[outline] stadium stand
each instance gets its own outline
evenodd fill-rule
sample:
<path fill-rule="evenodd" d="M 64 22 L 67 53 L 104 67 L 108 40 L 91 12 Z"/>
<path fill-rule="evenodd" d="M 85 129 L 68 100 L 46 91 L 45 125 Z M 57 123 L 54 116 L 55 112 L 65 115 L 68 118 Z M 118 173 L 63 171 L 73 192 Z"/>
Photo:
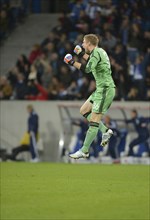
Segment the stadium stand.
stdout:
<path fill-rule="evenodd" d="M 11 33 L 16 27 L 24 22 L 27 15 L 27 8 L 26 1 L 16 0 L 18 1 L 10 0 L 1 0 L 0 3 L 0 27 L 1 25 L 0 34 L 0 43 L 2 43 Z"/>
<path fill-rule="evenodd" d="M 68 67 L 64 65 L 63 60 L 64 55 L 69 52 L 72 53 L 75 45 L 82 43 L 83 35 L 90 32 L 95 33 L 100 37 L 101 45 L 108 53 L 111 61 L 113 77 L 117 86 L 117 91 L 115 100 L 143 100 L 148 101 L 150 97 L 150 47 L 150 16 L 149 1 L 140 1 L 136 0 L 132 1 L 119 1 L 115 0 L 103 2 L 103 1 L 90 0 L 90 1 L 76 0 L 78 1 L 69 1 L 67 10 L 62 12 L 59 16 L 55 27 L 51 29 L 49 33 L 42 42 L 37 42 L 35 38 L 35 43 L 31 49 L 29 55 L 24 54 L 19 56 L 13 69 L 7 72 L 6 76 L 0 78 L 0 99 L 7 100 L 55 100 L 79 100 L 86 99 L 89 93 L 95 89 L 95 83 L 90 75 L 86 76 L 81 73 L 76 71 L 73 67 Z M 5 13 L 2 8 L 1 17 Z M 21 86 L 22 94 L 20 92 L 20 83 L 24 86 Z"/>

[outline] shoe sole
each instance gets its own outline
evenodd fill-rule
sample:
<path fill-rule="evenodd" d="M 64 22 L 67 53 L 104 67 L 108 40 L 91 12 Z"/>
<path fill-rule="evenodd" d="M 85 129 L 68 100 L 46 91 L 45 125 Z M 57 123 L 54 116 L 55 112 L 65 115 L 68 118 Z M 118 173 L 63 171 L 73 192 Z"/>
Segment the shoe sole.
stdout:
<path fill-rule="evenodd" d="M 108 142 L 105 142 L 101 143 L 102 148 L 103 147 L 106 147 L 108 144 Z"/>
<path fill-rule="evenodd" d="M 79 157 L 74 157 L 70 155 L 69 156 L 70 158 L 77 159 L 84 158 L 88 158 L 90 156 L 88 155 L 84 157 L 85 156 Z"/>

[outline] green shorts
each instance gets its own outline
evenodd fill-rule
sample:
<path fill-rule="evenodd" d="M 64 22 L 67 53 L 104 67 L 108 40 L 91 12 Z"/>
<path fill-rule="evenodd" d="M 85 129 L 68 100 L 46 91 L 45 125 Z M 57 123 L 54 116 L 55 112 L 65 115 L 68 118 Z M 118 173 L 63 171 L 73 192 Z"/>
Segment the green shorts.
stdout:
<path fill-rule="evenodd" d="M 105 88 L 101 88 L 101 90 L 97 91 L 97 90 L 91 94 L 91 95 L 88 99 L 92 104 L 93 102 L 92 112 L 105 114 L 111 105 L 115 95 L 115 88 L 111 87 L 103 87 Z"/>

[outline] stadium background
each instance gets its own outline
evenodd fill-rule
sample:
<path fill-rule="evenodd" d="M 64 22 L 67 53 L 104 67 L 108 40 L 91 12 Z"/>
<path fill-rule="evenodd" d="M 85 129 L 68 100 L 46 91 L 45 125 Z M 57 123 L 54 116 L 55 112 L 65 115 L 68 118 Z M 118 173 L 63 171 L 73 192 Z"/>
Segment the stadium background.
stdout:
<path fill-rule="evenodd" d="M 40 132 L 42 143 L 42 148 L 46 156 L 43 155 L 42 160 L 55 161 L 59 161 L 59 144 L 63 133 L 66 128 L 63 127 L 60 112 L 58 106 L 58 101 L 66 101 L 75 103 L 80 101 L 78 108 L 70 109 L 68 105 L 68 111 L 74 111 L 76 116 L 80 118 L 79 111 L 79 107 L 88 96 L 95 88 L 95 83 L 93 79 L 90 75 L 85 75 L 71 67 L 69 67 L 63 62 L 63 58 L 66 53 L 73 51 L 74 45 L 82 43 L 82 38 L 84 34 L 91 32 L 99 34 L 102 47 L 106 50 L 109 55 L 112 67 L 112 74 L 117 87 L 114 105 L 122 107 L 125 105 L 124 112 L 129 119 L 130 115 L 130 110 L 138 107 L 139 114 L 149 117 L 150 68 L 150 53 L 149 42 L 150 36 L 149 1 L 143 1 L 82 1 L 38 1 L 21 0 L 15 1 L 6 0 L 1 2 L 1 62 L 0 69 L 1 73 L 0 84 L 1 112 L 1 146 L 10 150 L 13 146 L 17 146 L 22 135 L 26 128 L 26 122 L 25 106 L 30 102 L 36 106 L 40 119 Z M 116 120 L 119 114 L 119 119 L 124 120 L 125 116 L 115 107 L 117 111 L 113 110 L 107 113 L 112 115 L 112 119 Z M 48 101 L 48 103 L 44 103 L 47 113 L 43 115 L 43 104 L 39 101 Z M 68 149 L 69 139 L 63 146 Z M 126 127 L 125 121 L 120 127 Z M 57 110 L 57 117 L 52 116 Z M 128 132 L 134 129 L 129 127 Z M 68 123 L 72 123 L 68 117 Z M 72 132 L 69 137 L 71 141 Z M 22 113 L 19 116 L 20 109 Z M 66 135 L 63 139 L 65 142 Z M 76 61 L 79 58 L 75 57 Z"/>
<path fill-rule="evenodd" d="M 125 128 L 132 137 L 136 135 L 134 128 L 126 125 L 125 119 L 130 117 L 130 112 L 134 107 L 139 114 L 146 117 L 150 117 L 150 106 L 149 102 L 150 94 L 150 15 L 149 0 L 116 0 L 108 1 L 102 0 L 92 1 L 90 6 L 95 7 L 89 12 L 87 6 L 88 0 L 0 0 L 0 109 L 0 149 L 7 149 L 9 153 L 13 147 L 17 146 L 26 128 L 27 115 L 26 108 L 27 104 L 33 104 L 40 118 L 40 130 L 41 142 L 39 148 L 40 156 L 42 163 L 0 162 L 0 220 L 8 220 L 47 219 L 51 220 L 60 219 L 119 220 L 149 220 L 150 216 L 149 206 L 150 202 L 150 180 L 149 157 L 141 157 L 143 152 L 132 160 L 126 158 L 121 162 L 127 165 L 104 165 L 101 160 L 84 160 L 67 163 L 66 158 L 62 158 L 62 147 L 68 147 L 71 139 L 75 136 L 78 129 L 71 126 L 72 117 L 80 118 L 79 107 L 91 92 L 95 89 L 95 85 L 91 77 L 86 77 L 72 68 L 67 67 L 63 62 L 63 57 L 67 52 L 72 52 L 74 45 L 81 43 L 82 37 L 85 33 L 93 32 L 101 36 L 101 43 L 108 53 L 111 61 L 113 77 L 117 86 L 117 94 L 111 108 L 108 113 L 117 123 L 123 133 Z M 24 153 L 20 156 L 28 162 L 30 158 L 29 154 Z M 103 163 L 113 162 L 104 157 Z"/>

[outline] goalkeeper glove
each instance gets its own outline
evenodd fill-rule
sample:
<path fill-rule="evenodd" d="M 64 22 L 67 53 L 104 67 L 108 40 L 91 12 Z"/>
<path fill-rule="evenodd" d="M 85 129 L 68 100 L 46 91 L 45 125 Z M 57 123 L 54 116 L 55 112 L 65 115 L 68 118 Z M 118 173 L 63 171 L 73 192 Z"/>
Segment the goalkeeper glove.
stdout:
<path fill-rule="evenodd" d="M 66 54 L 64 58 L 64 62 L 67 64 L 69 64 L 73 66 L 73 65 L 75 62 L 73 59 L 71 54 Z"/>
<path fill-rule="evenodd" d="M 78 55 L 79 57 L 83 57 L 83 56 L 85 53 L 82 48 L 81 46 L 77 45 L 74 49 L 74 53 Z"/>

